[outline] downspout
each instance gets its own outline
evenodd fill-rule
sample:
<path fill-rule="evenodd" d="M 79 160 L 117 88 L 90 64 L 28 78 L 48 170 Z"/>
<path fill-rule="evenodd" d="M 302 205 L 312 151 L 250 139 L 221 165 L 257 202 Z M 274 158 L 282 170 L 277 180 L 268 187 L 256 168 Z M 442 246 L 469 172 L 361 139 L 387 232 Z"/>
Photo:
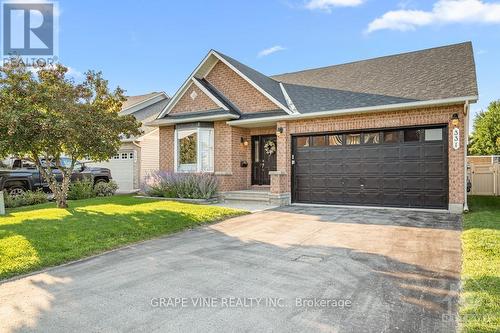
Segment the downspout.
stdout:
<path fill-rule="evenodd" d="M 468 100 L 467 100 L 464 105 L 464 205 L 463 210 L 466 214 L 469 210 L 468 205 L 467 194 L 468 196 L 467 189 L 467 154 L 468 143 L 469 121 L 469 117 L 470 105 Z"/>

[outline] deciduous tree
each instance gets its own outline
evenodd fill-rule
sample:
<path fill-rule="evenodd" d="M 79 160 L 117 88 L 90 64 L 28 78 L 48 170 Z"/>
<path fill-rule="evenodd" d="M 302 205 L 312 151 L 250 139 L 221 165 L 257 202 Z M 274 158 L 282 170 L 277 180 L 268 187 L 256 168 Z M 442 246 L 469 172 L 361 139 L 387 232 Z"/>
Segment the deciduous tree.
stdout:
<path fill-rule="evenodd" d="M 119 112 L 125 99 L 123 90 L 119 88 L 111 91 L 106 80 L 102 78 L 102 73 L 93 71 L 86 72 L 84 83 L 76 83 L 67 76 L 68 69 L 61 65 L 40 69 L 33 74 L 19 59 L 14 59 L 0 68 L 0 156 L 13 155 L 27 157 L 33 160 L 40 170 L 41 174 L 48 183 L 60 208 L 67 207 L 66 197 L 75 164 L 80 159 L 87 158 L 98 161 L 107 160 L 116 154 L 121 144 L 121 137 L 140 134 L 140 123 L 132 116 L 120 116 Z M 62 181 L 57 183 L 54 170 L 58 169 L 62 176 Z M 63 157 L 67 157 L 71 163 L 63 163 Z"/>
<path fill-rule="evenodd" d="M 479 113 L 474 120 L 473 131 L 471 138 L 471 143 L 469 146 L 469 153 L 472 155 L 500 155 L 500 100 L 490 103 L 486 111 Z"/>

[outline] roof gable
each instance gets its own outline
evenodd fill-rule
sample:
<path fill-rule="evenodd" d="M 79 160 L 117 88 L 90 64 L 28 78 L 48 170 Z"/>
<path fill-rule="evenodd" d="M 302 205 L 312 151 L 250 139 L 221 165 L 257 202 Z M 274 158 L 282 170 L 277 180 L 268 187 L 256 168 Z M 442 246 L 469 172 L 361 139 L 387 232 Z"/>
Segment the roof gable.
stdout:
<path fill-rule="evenodd" d="M 279 82 L 269 78 L 262 74 L 242 64 L 231 58 L 221 54 L 212 49 L 192 73 L 172 98 L 170 102 L 159 115 L 158 120 L 168 114 L 182 96 L 187 88 L 195 78 L 202 79 L 209 74 L 218 61 L 221 61 L 230 68 L 238 75 L 254 87 L 267 98 L 277 106 L 277 108 L 281 109 L 288 113 L 292 113 L 288 107 L 285 99 L 281 91 L 278 93 L 277 89 L 280 89 Z"/>
<path fill-rule="evenodd" d="M 189 112 L 203 111 L 219 109 L 221 107 L 214 101 L 212 96 L 210 96 L 201 89 L 192 81 L 189 87 L 185 91 L 178 101 L 173 107 L 170 112 L 170 114 L 175 114 Z"/>
<path fill-rule="evenodd" d="M 225 98 L 233 103 L 242 113 L 255 112 L 263 112 L 273 110 L 282 109 L 274 102 L 264 94 L 243 78 L 236 72 L 222 61 L 218 61 L 216 64 L 206 76 L 204 80 L 220 92 Z"/>

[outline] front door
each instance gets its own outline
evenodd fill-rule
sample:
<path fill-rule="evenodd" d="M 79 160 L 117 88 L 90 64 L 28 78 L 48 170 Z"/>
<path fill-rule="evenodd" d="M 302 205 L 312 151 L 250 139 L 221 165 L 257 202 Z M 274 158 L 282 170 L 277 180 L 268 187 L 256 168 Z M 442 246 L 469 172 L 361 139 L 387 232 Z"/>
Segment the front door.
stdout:
<path fill-rule="evenodd" d="M 276 171 L 276 154 L 277 150 L 276 135 L 266 135 L 264 136 L 252 136 L 252 185 L 270 185 L 270 180 L 269 171 Z"/>

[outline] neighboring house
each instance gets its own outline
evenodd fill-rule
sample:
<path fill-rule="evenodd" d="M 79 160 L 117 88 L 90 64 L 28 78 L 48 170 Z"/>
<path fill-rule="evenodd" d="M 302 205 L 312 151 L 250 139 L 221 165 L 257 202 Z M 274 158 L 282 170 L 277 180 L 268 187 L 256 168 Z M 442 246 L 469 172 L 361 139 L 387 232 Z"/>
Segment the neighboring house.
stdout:
<path fill-rule="evenodd" d="M 111 160 L 104 162 L 86 163 L 90 165 L 110 168 L 113 179 L 118 183 L 120 193 L 137 191 L 140 187 L 140 183 L 148 172 L 158 170 L 159 166 L 158 150 L 159 150 L 159 129 L 143 125 L 155 119 L 168 103 L 169 97 L 163 92 L 154 92 L 148 94 L 136 96 L 128 96 L 122 107 L 121 115 L 132 115 L 139 121 L 143 123 L 142 129 L 144 133 L 138 137 L 124 138 L 119 152 Z"/>
<path fill-rule="evenodd" d="M 293 203 L 433 208 L 461 212 L 466 202 L 465 174 L 466 170 L 465 150 L 468 134 L 469 105 L 478 99 L 475 67 L 471 42 L 273 76 L 267 76 L 215 50 L 210 51 L 173 97 L 152 125 L 160 128 L 160 170 L 180 172 L 213 172 L 219 177 L 222 191 L 260 189 L 269 190 L 270 201 L 284 204 Z"/>

